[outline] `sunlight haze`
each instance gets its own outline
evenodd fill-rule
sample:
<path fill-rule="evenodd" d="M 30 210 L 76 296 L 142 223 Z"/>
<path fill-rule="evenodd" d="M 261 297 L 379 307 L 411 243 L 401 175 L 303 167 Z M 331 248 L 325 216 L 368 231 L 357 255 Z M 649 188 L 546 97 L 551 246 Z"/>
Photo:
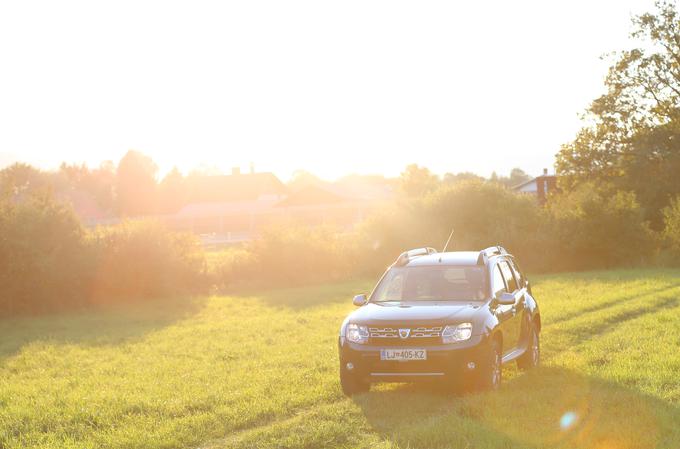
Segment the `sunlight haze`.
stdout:
<path fill-rule="evenodd" d="M 652 1 L 614 0 L 578 2 L 407 2 L 401 1 L 289 2 L 2 2 L 0 10 L 0 167 L 18 161 L 53 169 L 63 161 L 96 165 L 105 160 L 118 161 L 129 148 L 149 154 L 164 173 L 176 164 L 185 173 L 200 166 L 224 170 L 253 163 L 257 171 L 272 171 L 286 180 L 299 168 L 330 179 L 349 173 L 399 174 L 409 162 L 426 166 L 436 173 L 470 171 L 486 176 L 493 171 L 506 174 L 515 166 L 533 174 L 553 165 L 560 144 L 570 140 L 580 126 L 579 115 L 600 92 L 608 64 L 600 55 L 626 47 L 631 15 L 652 9 Z"/>

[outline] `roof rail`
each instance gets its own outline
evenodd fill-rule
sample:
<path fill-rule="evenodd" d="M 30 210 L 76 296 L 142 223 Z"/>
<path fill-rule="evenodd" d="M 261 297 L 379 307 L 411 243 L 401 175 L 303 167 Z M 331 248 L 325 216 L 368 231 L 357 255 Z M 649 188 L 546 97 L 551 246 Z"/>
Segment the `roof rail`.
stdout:
<path fill-rule="evenodd" d="M 487 259 L 494 256 L 504 255 L 508 255 L 509 254 L 505 248 L 499 245 L 493 246 L 480 251 L 477 261 L 477 265 L 484 265 Z"/>
<path fill-rule="evenodd" d="M 397 266 L 403 266 L 409 263 L 409 261 L 417 257 L 433 254 L 437 253 L 436 249 L 429 247 L 423 247 L 409 250 L 402 253 L 400 255 L 397 259 L 394 264 Z"/>

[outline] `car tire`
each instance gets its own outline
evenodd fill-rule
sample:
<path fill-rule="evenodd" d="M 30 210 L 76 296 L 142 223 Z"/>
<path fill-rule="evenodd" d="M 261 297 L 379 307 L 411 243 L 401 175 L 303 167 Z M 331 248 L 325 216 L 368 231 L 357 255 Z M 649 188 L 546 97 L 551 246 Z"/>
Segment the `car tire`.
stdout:
<path fill-rule="evenodd" d="M 502 348 L 499 340 L 494 338 L 489 345 L 488 351 L 480 371 L 479 381 L 478 385 L 480 390 L 484 391 L 491 390 L 497 390 L 500 386 L 502 379 Z"/>
<path fill-rule="evenodd" d="M 356 376 L 350 373 L 346 370 L 341 368 L 340 373 L 340 382 L 342 391 L 346 396 L 350 397 L 356 394 L 368 392 L 370 388 L 370 383 L 363 381 Z"/>
<path fill-rule="evenodd" d="M 522 370 L 529 370 L 539 365 L 540 361 L 540 337 L 535 325 L 530 325 L 529 346 L 523 355 L 518 358 L 517 363 L 518 367 Z"/>

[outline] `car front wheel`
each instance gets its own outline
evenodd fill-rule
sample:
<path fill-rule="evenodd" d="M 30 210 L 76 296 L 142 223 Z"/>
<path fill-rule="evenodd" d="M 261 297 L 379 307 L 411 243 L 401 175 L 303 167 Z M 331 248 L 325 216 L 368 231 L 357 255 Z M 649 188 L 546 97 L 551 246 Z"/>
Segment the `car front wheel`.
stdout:
<path fill-rule="evenodd" d="M 340 371 L 340 382 L 342 391 L 346 396 L 350 397 L 356 394 L 368 392 L 370 388 L 370 384 L 358 378 L 354 375 L 349 372 L 345 369 L 341 368 Z"/>
<path fill-rule="evenodd" d="M 499 388 L 502 380 L 502 354 L 500 342 L 496 339 L 493 339 L 489 346 L 489 350 L 479 379 L 479 385 L 481 390 L 495 390 Z"/>

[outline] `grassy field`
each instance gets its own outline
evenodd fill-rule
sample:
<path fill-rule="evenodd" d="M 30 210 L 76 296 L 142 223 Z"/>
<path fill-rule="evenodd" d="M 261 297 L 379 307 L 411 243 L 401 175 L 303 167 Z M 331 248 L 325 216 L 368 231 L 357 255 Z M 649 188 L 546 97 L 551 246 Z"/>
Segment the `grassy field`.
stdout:
<path fill-rule="evenodd" d="M 461 396 L 446 395 L 434 388 L 396 384 L 374 387 L 370 393 L 348 400 L 341 395 L 337 377 L 336 333 L 341 320 L 352 308 L 351 295 L 369 290 L 371 282 L 356 282 L 229 297 L 212 297 L 88 311 L 54 316 L 0 321 L 0 448 L 247 448 L 264 447 L 309 448 L 346 447 L 379 448 L 544 448 L 552 447 L 610 449 L 680 448 L 680 271 L 644 270 L 555 275 L 533 279 L 543 318 L 543 367 L 531 373 L 519 373 L 513 365 L 504 370 L 504 384 L 500 392 Z"/>

